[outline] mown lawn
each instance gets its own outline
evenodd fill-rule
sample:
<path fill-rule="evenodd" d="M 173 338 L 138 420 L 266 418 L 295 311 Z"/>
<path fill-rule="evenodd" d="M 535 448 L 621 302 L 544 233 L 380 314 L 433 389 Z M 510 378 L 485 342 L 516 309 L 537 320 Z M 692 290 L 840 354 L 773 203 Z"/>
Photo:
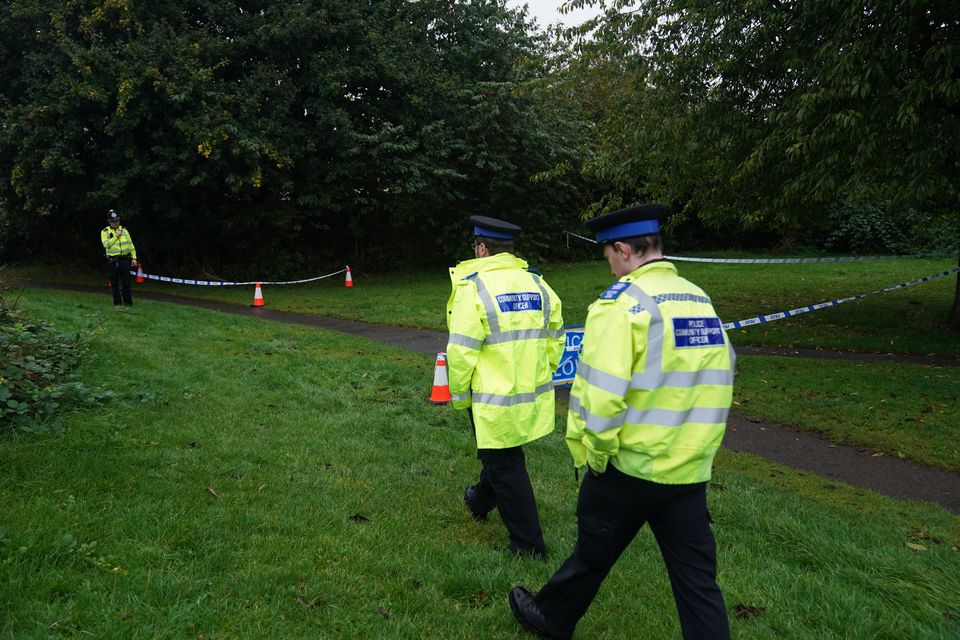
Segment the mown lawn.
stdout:
<path fill-rule="evenodd" d="M 559 432 L 529 447 L 528 456 L 551 556 L 546 564 L 512 558 L 498 549 L 507 539 L 499 520 L 477 525 L 467 515 L 459 497 L 478 469 L 465 415 L 426 402 L 433 366 L 418 355 L 331 333 L 140 300 L 131 314 L 113 313 L 103 296 L 31 290 L 22 301 L 33 314 L 66 329 L 98 324 L 90 357 L 79 373 L 85 382 L 113 389 L 118 397 L 99 407 L 65 417 L 66 435 L 3 434 L 0 441 L 0 637 L 245 638 L 526 638 L 511 618 L 505 595 L 515 583 L 536 588 L 569 553 L 576 531 L 573 509 L 577 488 Z M 951 638 L 960 633 L 960 520 L 936 507 L 891 500 L 767 463 L 756 457 L 721 452 L 710 497 L 720 552 L 720 577 L 736 638 Z M 680 634 L 667 580 L 650 534 L 645 532 L 624 555 L 578 630 L 578 638 L 675 638 Z"/>

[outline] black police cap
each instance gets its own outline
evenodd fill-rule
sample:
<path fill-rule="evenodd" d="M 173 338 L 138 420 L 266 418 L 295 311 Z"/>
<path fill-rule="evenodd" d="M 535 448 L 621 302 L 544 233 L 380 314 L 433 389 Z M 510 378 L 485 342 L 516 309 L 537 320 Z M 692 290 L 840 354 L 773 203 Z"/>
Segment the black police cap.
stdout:
<path fill-rule="evenodd" d="M 667 216 L 667 208 L 662 204 L 641 204 L 622 209 L 585 221 L 585 226 L 594 233 L 598 242 L 610 242 L 622 239 L 659 234 L 659 221 Z"/>
<path fill-rule="evenodd" d="M 119 214 L 114 210 L 112 209 L 107 212 L 107 220 L 108 222 L 113 221 L 117 221 L 120 219 Z"/>
<path fill-rule="evenodd" d="M 522 229 L 518 226 L 505 221 L 490 217 L 478 215 L 470 216 L 469 221 L 472 225 L 474 235 L 484 237 L 507 240 L 512 240 Z"/>

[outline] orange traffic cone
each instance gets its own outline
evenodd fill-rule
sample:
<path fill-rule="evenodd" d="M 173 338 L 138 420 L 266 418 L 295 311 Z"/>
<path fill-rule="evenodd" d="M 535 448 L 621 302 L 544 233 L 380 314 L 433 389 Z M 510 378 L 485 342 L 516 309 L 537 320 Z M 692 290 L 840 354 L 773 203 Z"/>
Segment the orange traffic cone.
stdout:
<path fill-rule="evenodd" d="M 437 354 L 433 386 L 430 401 L 439 404 L 446 403 L 451 401 L 451 397 L 448 382 L 446 363 L 446 355 L 443 351 Z"/>
<path fill-rule="evenodd" d="M 145 277 L 142 268 L 142 264 L 138 263 L 136 279 L 136 283 L 141 283 L 145 282 Z"/>
<path fill-rule="evenodd" d="M 345 277 L 344 286 L 348 288 L 354 286 L 350 268 L 347 264 L 346 269 L 346 273 Z"/>
<path fill-rule="evenodd" d="M 262 293 L 261 286 L 260 282 L 256 282 L 253 302 L 251 306 L 256 307 L 264 306 L 264 301 Z"/>

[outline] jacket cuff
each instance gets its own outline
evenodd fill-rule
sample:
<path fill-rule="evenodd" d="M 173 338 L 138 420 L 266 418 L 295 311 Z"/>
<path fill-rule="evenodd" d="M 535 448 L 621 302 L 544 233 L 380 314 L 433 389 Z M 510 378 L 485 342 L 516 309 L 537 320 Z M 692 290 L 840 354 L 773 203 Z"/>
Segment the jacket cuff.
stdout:
<path fill-rule="evenodd" d="M 586 454 L 588 466 L 594 471 L 599 474 L 603 474 L 606 471 L 609 459 L 608 455 L 599 453 L 588 449 Z"/>

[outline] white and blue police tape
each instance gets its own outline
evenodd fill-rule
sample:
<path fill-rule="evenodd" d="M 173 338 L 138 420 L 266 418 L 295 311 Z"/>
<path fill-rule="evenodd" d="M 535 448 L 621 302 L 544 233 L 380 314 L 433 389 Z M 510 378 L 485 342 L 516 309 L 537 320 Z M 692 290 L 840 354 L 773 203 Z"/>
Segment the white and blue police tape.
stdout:
<path fill-rule="evenodd" d="M 813 258 L 741 258 L 736 259 L 685 257 L 664 255 L 665 259 L 673 261 L 708 263 L 749 264 L 788 264 L 811 263 L 837 263 L 876 260 L 883 260 L 929 258 L 937 258 L 948 257 L 944 255 L 931 255 L 918 254 L 912 255 L 866 256 L 817 257 Z"/>
<path fill-rule="evenodd" d="M 221 281 L 211 281 L 179 278 L 143 273 L 143 277 L 150 280 L 178 284 L 206 286 L 246 286 L 258 284 L 265 285 L 277 285 L 298 284 L 316 281 L 331 277 L 346 272 L 346 268 L 338 271 L 320 276 L 305 279 L 288 281 L 255 281 L 243 282 Z M 137 275 L 137 272 L 131 271 L 132 275 Z"/>
<path fill-rule="evenodd" d="M 565 349 L 556 370 L 553 375 L 553 385 L 558 386 L 572 384 L 576 374 L 581 346 L 584 332 L 583 325 L 569 326 L 565 328 Z"/>
<path fill-rule="evenodd" d="M 769 322 L 794 316 L 860 299 L 868 296 L 908 287 L 951 275 L 960 271 L 960 266 L 952 269 L 893 286 L 887 287 L 870 292 L 833 300 L 773 314 L 758 316 L 751 318 L 723 324 L 722 326 L 724 330 L 736 329 Z"/>
<path fill-rule="evenodd" d="M 913 254 L 912 255 L 858 256 L 822 257 L 798 258 L 705 258 L 664 255 L 665 259 L 673 261 L 708 263 L 745 264 L 788 264 L 811 263 L 834 263 L 879 260 L 910 259 L 924 258 L 933 259 L 951 257 L 953 254 Z M 569 249 L 569 235 L 594 244 L 599 244 L 596 240 L 567 231 L 567 245 Z"/>

